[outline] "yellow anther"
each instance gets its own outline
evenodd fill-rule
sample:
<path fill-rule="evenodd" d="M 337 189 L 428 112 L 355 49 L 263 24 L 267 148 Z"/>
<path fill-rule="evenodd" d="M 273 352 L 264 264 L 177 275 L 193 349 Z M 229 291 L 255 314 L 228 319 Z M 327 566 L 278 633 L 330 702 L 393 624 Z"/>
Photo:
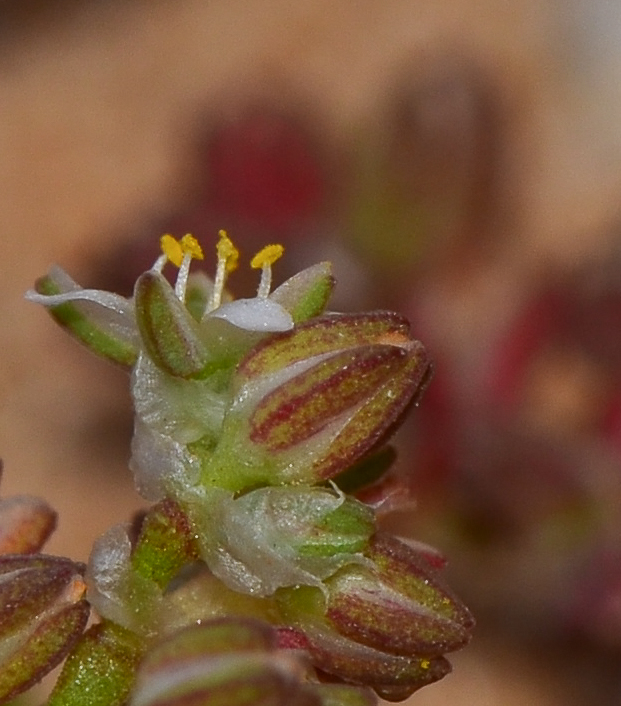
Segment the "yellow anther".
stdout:
<path fill-rule="evenodd" d="M 202 249 L 195 237 L 190 234 L 185 234 L 181 240 L 181 247 L 184 254 L 190 254 L 192 258 L 200 260 L 204 260 L 204 257 Z"/>
<path fill-rule="evenodd" d="M 239 250 L 235 247 L 225 231 L 220 229 L 219 233 L 220 239 L 216 246 L 217 250 L 218 259 L 224 261 L 225 265 L 225 269 L 227 273 L 234 271 L 238 267 L 239 254 Z"/>
<path fill-rule="evenodd" d="M 252 268 L 256 269 L 269 266 L 273 264 L 284 254 L 284 247 L 279 244 L 272 244 L 265 247 L 254 256 L 250 263 Z"/>
<path fill-rule="evenodd" d="M 197 240 L 192 235 L 187 234 L 179 241 L 175 239 L 172 235 L 168 234 L 162 236 L 160 241 L 161 249 L 166 258 L 176 266 L 181 267 L 185 255 L 189 254 L 192 258 L 199 259 L 203 259 L 203 252 Z"/>
<path fill-rule="evenodd" d="M 184 252 L 180 242 L 176 240 L 171 234 L 164 234 L 160 240 L 160 244 L 162 252 L 168 260 L 178 267 L 182 264 Z"/>
<path fill-rule="evenodd" d="M 422 659 L 420 662 L 420 665 L 421 669 L 426 670 L 431 666 L 431 664 L 430 660 L 426 659 Z"/>

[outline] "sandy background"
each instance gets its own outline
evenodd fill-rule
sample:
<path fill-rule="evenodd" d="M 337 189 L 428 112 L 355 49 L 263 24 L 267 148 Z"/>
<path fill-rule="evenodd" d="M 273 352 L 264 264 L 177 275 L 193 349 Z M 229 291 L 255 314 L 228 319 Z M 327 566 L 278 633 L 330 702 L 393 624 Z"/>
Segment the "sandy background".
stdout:
<path fill-rule="evenodd" d="M 494 77 L 508 110 L 507 141 L 514 153 L 515 202 L 520 204 L 518 236 L 509 243 L 515 268 L 494 275 L 510 290 L 528 285 L 529 273 L 548 260 L 569 264 L 607 246 L 617 217 L 621 159 L 618 96 L 614 84 L 615 57 L 590 54 L 590 15 L 576 4 L 448 0 L 320 1 L 249 0 L 221 2 L 128 0 L 102 3 L 0 3 L 0 227 L 2 231 L 0 331 L 0 454 L 4 460 L 3 494 L 26 492 L 42 495 L 60 512 L 60 526 L 48 550 L 84 560 L 94 538 L 112 523 L 125 520 L 140 503 L 126 471 L 129 413 L 125 374 L 89 357 L 51 324 L 44 312 L 24 302 L 21 295 L 52 262 L 58 262 L 80 280 L 120 245 L 125 234 L 156 214 L 166 214 L 184 194 L 197 166 L 193 148 L 196 132 L 206 118 L 258 97 L 311 109 L 330 141 L 376 122 L 393 75 L 406 67 L 415 74 L 432 57 L 449 50 L 472 58 Z M 479 643 L 455 658 L 456 674 L 412 700 L 422 706 L 454 703 L 547 706 L 569 703 L 565 685 L 536 655 L 531 660 L 481 636 Z"/>

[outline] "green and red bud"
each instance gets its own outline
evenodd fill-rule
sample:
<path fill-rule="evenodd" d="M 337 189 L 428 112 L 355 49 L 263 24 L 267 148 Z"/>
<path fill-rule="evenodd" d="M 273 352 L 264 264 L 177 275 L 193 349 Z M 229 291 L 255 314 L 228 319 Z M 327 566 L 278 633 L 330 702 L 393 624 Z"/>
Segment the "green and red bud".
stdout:
<path fill-rule="evenodd" d="M 83 633 L 89 614 L 89 605 L 83 598 L 85 587 L 82 577 L 84 567 L 67 559 L 43 555 L 5 555 L 0 558 L 0 701 L 5 701 L 35 684 L 64 658 Z"/>
<path fill-rule="evenodd" d="M 443 655 L 464 646 L 470 639 L 473 621 L 468 611 L 458 599 L 449 592 L 438 576 L 438 569 L 417 549 L 391 536 L 379 534 L 373 537 L 364 553 L 367 563 L 346 565 L 323 582 L 323 591 L 311 586 L 301 586 L 280 590 L 277 596 L 284 618 L 303 635 L 314 666 L 346 681 L 369 686 L 386 699 L 402 699 L 413 691 L 444 676 L 451 668 Z"/>
<path fill-rule="evenodd" d="M 204 465 L 203 483 L 217 483 L 237 490 L 249 485 L 285 483 L 317 483 L 330 478 L 349 467 L 384 439 L 405 409 L 420 393 L 430 374 L 430 364 L 422 344 L 411 338 L 407 322 L 394 314 L 380 312 L 375 314 L 323 316 L 299 325 L 291 332 L 272 336 L 255 347 L 239 365 L 233 379 L 233 402 L 224 420 L 220 442 L 213 455 Z"/>

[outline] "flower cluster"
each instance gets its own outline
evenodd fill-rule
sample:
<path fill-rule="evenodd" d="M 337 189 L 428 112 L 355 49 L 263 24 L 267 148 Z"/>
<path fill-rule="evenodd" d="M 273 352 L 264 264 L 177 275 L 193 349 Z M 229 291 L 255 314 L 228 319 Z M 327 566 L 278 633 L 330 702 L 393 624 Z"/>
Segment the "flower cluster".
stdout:
<path fill-rule="evenodd" d="M 101 621 L 57 653 L 69 654 L 49 705 L 80 704 L 85 687 L 98 704 L 166 705 L 216 701 L 223 704 L 294 703 L 329 706 L 373 704 L 373 692 L 395 701 L 444 676 L 451 668 L 443 655 L 468 643 L 474 620 L 440 579 L 443 561 L 435 551 L 378 531 L 376 511 L 387 498 L 385 441 L 407 408 L 418 399 L 430 376 L 431 366 L 423 346 L 411 337 L 407 321 L 393 313 L 340 314 L 324 313 L 334 282 L 328 262 L 303 270 L 272 291 L 271 269 L 283 247 L 269 244 L 250 263 L 262 272 L 256 298 L 232 300 L 225 289 L 228 274 L 236 268 L 240 253 L 221 230 L 214 280 L 189 268 L 204 253 L 193 236 L 161 238 L 162 254 L 137 280 L 132 299 L 80 287 L 58 267 L 39 280 L 27 298 L 47 307 L 54 318 L 91 350 L 129 369 L 136 417 L 131 462 L 138 490 L 153 503 L 138 525 L 114 527 L 95 543 L 84 577 L 87 601 L 78 600 L 77 581 L 61 587 L 71 606 L 93 605 Z M 48 559 L 25 559 L 13 554 L 6 566 L 7 601 L 21 589 L 20 567 L 73 576 L 64 563 L 48 568 Z M 162 273 L 169 261 L 179 269 L 173 286 Z M 33 681 L 17 674 L 11 695 Z M 17 614 L 42 611 L 26 599 Z M 41 594 L 40 602 L 58 604 L 57 594 Z M 380 481 L 370 493 L 364 488 L 371 480 Z M 48 641 L 59 636 L 49 627 Z"/>

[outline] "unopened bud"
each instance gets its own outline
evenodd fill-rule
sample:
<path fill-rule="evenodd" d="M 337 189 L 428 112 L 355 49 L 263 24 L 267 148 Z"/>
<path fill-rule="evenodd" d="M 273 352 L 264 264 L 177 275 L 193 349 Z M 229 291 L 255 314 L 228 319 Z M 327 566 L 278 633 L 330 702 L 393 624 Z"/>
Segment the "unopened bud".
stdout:
<path fill-rule="evenodd" d="M 27 689 L 37 682 L 63 659 L 82 634 L 89 614 L 89 605 L 83 598 L 85 587 L 82 578 L 84 567 L 66 559 L 42 555 L 5 555 L 0 558 L 0 701 L 6 700 Z"/>

